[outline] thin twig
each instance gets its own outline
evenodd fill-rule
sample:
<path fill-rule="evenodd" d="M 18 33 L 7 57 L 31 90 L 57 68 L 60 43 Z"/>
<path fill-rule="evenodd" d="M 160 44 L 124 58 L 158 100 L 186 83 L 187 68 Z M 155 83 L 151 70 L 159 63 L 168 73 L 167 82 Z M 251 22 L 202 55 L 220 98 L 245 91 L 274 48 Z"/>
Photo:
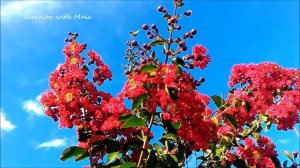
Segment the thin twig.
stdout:
<path fill-rule="evenodd" d="M 300 139 L 300 134 L 296 127 L 294 126 L 293 128 L 295 132 L 299 139 Z"/>

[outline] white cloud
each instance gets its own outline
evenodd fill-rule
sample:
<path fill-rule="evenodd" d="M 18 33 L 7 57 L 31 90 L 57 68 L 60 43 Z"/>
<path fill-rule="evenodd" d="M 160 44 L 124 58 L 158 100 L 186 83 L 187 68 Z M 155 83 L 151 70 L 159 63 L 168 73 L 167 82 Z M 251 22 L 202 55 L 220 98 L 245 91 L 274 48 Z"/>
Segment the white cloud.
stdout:
<path fill-rule="evenodd" d="M 1 131 L 8 132 L 9 132 L 16 128 L 16 127 L 15 125 L 10 122 L 12 121 L 9 121 L 6 117 L 6 115 L 2 110 L 1 108 Z"/>
<path fill-rule="evenodd" d="M 54 140 L 47 141 L 42 143 L 36 146 L 38 147 L 35 148 L 57 148 L 62 147 L 67 145 L 67 139 L 52 139 Z"/>
<path fill-rule="evenodd" d="M 33 1 L 25 0 L 23 1 L 15 1 L 9 2 L 1 6 L 1 19 L 4 21 L 12 20 L 16 19 L 13 17 L 22 17 L 25 15 L 45 14 L 56 8 L 60 7 L 59 2 L 55 1 Z"/>
<path fill-rule="evenodd" d="M 27 100 L 23 102 L 23 110 L 29 113 L 31 117 L 32 116 L 44 116 L 43 106 L 41 105 L 40 101 L 41 95 L 37 96 L 34 100 Z"/>
<path fill-rule="evenodd" d="M 286 144 L 290 142 L 290 140 L 286 139 L 279 139 L 278 142 L 284 144 Z"/>

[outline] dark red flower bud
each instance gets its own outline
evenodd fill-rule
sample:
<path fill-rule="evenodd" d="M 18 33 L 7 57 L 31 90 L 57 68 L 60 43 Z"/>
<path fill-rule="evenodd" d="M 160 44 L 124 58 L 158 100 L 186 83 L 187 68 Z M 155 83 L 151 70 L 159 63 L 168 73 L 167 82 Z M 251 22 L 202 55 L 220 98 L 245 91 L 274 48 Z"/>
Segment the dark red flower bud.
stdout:
<path fill-rule="evenodd" d="M 151 48 L 151 46 L 150 45 L 145 43 L 144 45 L 143 43 L 143 47 L 147 50 L 150 50 Z"/>
<path fill-rule="evenodd" d="M 179 44 L 180 47 L 184 47 L 185 46 L 185 42 L 184 41 L 180 41 Z"/>
<path fill-rule="evenodd" d="M 151 34 L 147 36 L 149 37 L 147 38 L 152 39 L 153 37 L 153 35 Z"/>
<path fill-rule="evenodd" d="M 188 68 L 190 69 L 194 69 L 194 65 L 193 64 L 189 64 Z"/>
<path fill-rule="evenodd" d="M 195 81 L 195 85 L 198 86 L 202 85 L 201 84 L 201 82 L 199 81 Z"/>
<path fill-rule="evenodd" d="M 156 29 L 156 25 L 154 24 L 152 24 L 151 27 L 152 29 Z"/>
<path fill-rule="evenodd" d="M 146 58 L 145 60 L 144 58 L 141 62 L 142 64 L 146 64 L 147 62 Z"/>
<path fill-rule="evenodd" d="M 169 23 L 176 23 L 176 18 L 175 17 L 171 17 L 173 18 L 169 19 Z"/>
<path fill-rule="evenodd" d="M 138 68 L 133 68 L 135 69 L 132 71 L 137 72 L 140 70 Z"/>
<path fill-rule="evenodd" d="M 82 45 L 83 49 L 86 49 L 87 45 L 88 44 L 84 43 Z"/>
<path fill-rule="evenodd" d="M 296 158 L 298 156 L 298 152 L 294 151 L 296 152 L 293 152 L 294 157 Z"/>
<path fill-rule="evenodd" d="M 200 82 L 203 83 L 205 82 L 205 78 L 200 78 Z"/>
<path fill-rule="evenodd" d="M 179 24 L 176 28 L 177 30 L 181 30 L 181 26 Z"/>
<path fill-rule="evenodd" d="M 132 41 L 131 42 L 132 47 L 133 46 L 137 46 L 137 42 L 138 41 L 134 40 Z"/>
<path fill-rule="evenodd" d="M 125 75 L 129 75 L 130 73 L 129 69 L 128 71 L 127 69 L 125 72 Z"/>
<path fill-rule="evenodd" d="M 164 8 L 165 7 L 159 6 L 158 5 L 157 10 L 160 12 L 162 12 Z"/>
<path fill-rule="evenodd" d="M 192 29 L 190 33 L 193 35 L 196 35 L 197 31 L 196 29 Z"/>
<path fill-rule="evenodd" d="M 192 12 L 191 10 L 186 10 L 188 11 L 184 12 L 184 15 L 189 16 L 193 13 Z"/>
<path fill-rule="evenodd" d="M 68 35 L 72 35 L 72 32 L 68 32 Z"/>
<path fill-rule="evenodd" d="M 142 26 L 143 30 L 148 30 L 148 28 L 149 28 L 147 24 L 145 24 Z"/>
<path fill-rule="evenodd" d="M 184 34 L 183 36 L 184 40 L 185 38 L 189 38 L 190 36 L 190 32 L 188 32 Z"/>
<path fill-rule="evenodd" d="M 162 11 L 164 13 L 168 12 L 167 11 L 165 7 Z"/>

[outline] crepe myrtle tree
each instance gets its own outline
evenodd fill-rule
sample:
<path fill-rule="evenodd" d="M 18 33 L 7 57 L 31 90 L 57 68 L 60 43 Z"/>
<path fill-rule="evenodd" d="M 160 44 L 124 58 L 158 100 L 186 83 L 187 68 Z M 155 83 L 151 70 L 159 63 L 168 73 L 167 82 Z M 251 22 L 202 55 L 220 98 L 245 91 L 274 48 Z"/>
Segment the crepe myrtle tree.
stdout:
<path fill-rule="evenodd" d="M 127 80 L 121 92 L 115 97 L 110 94 L 99 89 L 103 82 L 112 79 L 112 74 L 109 68 L 101 59 L 100 55 L 93 50 L 89 50 L 85 58 L 82 53 L 87 47 L 87 43 L 80 44 L 77 40 L 78 34 L 70 32 L 69 37 L 64 40 L 68 43 L 63 50 L 65 61 L 50 75 L 49 82 L 50 89 L 42 94 L 41 101 L 47 115 L 58 121 L 61 127 L 71 128 L 75 127 L 77 131 L 78 145 L 69 147 L 63 151 L 60 160 L 66 160 L 74 157 L 76 162 L 87 158 L 91 164 L 87 167 L 94 168 L 111 167 L 120 168 L 143 167 L 147 168 L 160 167 L 184 167 L 194 160 L 197 167 L 294 167 L 300 166 L 296 162 L 297 152 L 282 151 L 292 162 L 284 161 L 282 165 L 277 158 L 278 154 L 271 139 L 262 135 L 274 124 L 278 130 L 291 130 L 299 121 L 300 97 L 299 93 L 300 87 L 299 71 L 295 69 L 285 69 L 274 63 L 268 62 L 257 64 L 241 64 L 233 66 L 228 85 L 232 88 L 224 98 L 215 95 L 210 97 L 198 91 L 198 87 L 205 82 L 205 78 L 195 79 L 190 71 L 203 71 L 211 60 L 207 50 L 203 45 L 198 44 L 189 49 L 185 42 L 197 35 L 197 29 L 192 29 L 187 32 L 180 32 L 182 26 L 179 21 L 184 18 L 193 15 L 191 10 L 182 11 L 184 5 L 181 0 L 173 0 L 174 8 L 170 11 L 162 6 L 158 6 L 157 11 L 162 14 L 164 19 L 167 23 L 167 36 L 163 35 L 155 24 L 149 25 L 145 24 L 141 26 L 150 41 L 144 43 L 138 42 L 138 32 L 130 32 L 137 40 L 127 41 L 126 57 L 128 64 L 123 65 Z M 124 103 L 124 98 L 132 101 L 132 109 L 127 109 Z M 209 102 L 214 102 L 217 107 L 214 111 L 208 106 Z M 159 126 L 164 132 L 159 135 L 153 132 Z M 159 140 L 153 141 L 154 136 Z"/>

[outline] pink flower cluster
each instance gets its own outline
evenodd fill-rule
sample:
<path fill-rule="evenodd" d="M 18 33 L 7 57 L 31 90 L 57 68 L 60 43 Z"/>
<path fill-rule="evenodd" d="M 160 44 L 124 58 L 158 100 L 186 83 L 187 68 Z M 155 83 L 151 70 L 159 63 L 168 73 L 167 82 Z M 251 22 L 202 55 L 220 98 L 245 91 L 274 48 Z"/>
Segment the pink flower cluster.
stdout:
<path fill-rule="evenodd" d="M 277 156 L 277 154 L 275 150 L 275 146 L 269 138 L 262 136 L 260 136 L 257 140 L 257 146 L 255 143 L 252 138 L 246 138 L 244 141 L 245 145 L 239 145 L 236 150 L 233 154 L 234 155 L 245 161 L 246 161 L 247 165 L 255 167 L 266 168 L 275 168 L 275 166 L 271 158 Z"/>
<path fill-rule="evenodd" d="M 207 106 L 209 102 L 209 97 L 205 95 L 201 94 L 196 91 L 196 86 L 194 78 L 188 73 L 181 70 L 174 64 L 159 64 L 156 69 L 145 73 L 138 72 L 134 72 L 130 75 L 128 75 L 128 80 L 123 89 L 123 95 L 132 100 L 136 99 L 138 96 L 147 94 L 151 96 L 145 101 L 144 106 L 148 111 L 150 113 L 155 113 L 158 107 L 163 110 L 162 118 L 164 121 L 173 123 L 180 122 L 180 127 L 176 133 L 187 142 L 191 143 L 196 150 L 207 149 L 209 141 L 216 136 L 217 126 L 211 119 L 204 119 L 213 113 Z"/>
<path fill-rule="evenodd" d="M 229 83 L 229 87 L 233 87 L 237 84 L 241 84 L 238 88 L 228 95 L 226 102 L 231 105 L 224 112 L 234 115 L 240 126 L 247 122 L 251 122 L 255 117 L 258 114 L 268 115 L 272 120 L 272 122 L 277 124 L 277 129 L 282 130 L 292 129 L 295 124 L 300 122 L 298 113 L 300 109 L 300 71 L 293 69 L 285 69 L 276 64 L 268 62 L 257 64 L 245 64 L 235 65 L 232 69 Z"/>

